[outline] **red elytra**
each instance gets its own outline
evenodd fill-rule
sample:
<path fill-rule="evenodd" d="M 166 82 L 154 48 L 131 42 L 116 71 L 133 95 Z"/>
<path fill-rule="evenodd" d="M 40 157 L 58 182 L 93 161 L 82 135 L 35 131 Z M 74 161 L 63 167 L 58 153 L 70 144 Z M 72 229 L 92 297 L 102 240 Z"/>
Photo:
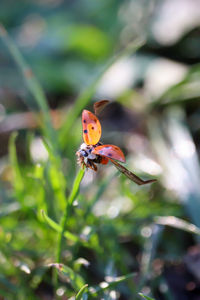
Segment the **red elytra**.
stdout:
<path fill-rule="evenodd" d="M 125 158 L 123 153 L 121 149 L 118 147 L 114 145 L 102 145 L 95 147 L 92 153 L 95 154 L 107 157 L 108 158 L 120 161 L 121 162 L 125 162 Z"/>
<path fill-rule="evenodd" d="M 87 110 L 83 110 L 82 114 L 82 118 L 83 136 L 84 142 L 88 145 L 95 145 L 99 142 L 101 135 L 101 125 L 98 119 L 94 114 Z"/>

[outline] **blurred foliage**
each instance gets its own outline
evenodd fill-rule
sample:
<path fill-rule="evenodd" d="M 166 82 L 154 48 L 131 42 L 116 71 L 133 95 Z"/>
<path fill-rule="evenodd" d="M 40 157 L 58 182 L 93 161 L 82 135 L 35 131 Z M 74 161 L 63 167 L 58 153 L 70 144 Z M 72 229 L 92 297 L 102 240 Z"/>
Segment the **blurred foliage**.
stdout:
<path fill-rule="evenodd" d="M 199 1 L 179 0 L 122 0 L 79 0 L 75 1 L 53 0 L 21 1 L 3 0 L 0 4 L 0 127 L 1 148 L 0 155 L 0 299 L 13 300 L 42 299 L 115 299 L 196 300 L 200 290 L 200 250 L 199 243 L 200 221 L 200 167 L 199 163 L 200 145 L 199 141 L 200 95 L 200 8 Z M 127 158 L 127 167 L 143 178 L 156 177 L 158 182 L 140 188 L 117 172 L 113 166 L 100 166 L 97 173 L 87 170 L 80 170 L 76 163 L 75 154 L 81 142 L 81 111 L 85 108 L 92 110 L 92 103 L 100 99 L 108 99 L 112 102 L 99 117 L 103 128 L 102 141 L 115 144 L 123 149 Z"/>

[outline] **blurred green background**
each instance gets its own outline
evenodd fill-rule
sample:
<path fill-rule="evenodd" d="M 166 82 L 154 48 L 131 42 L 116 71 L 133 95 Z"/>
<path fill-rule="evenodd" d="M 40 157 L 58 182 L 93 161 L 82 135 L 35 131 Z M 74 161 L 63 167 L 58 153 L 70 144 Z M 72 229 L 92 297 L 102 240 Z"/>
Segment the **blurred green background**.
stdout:
<path fill-rule="evenodd" d="M 1 0 L 0 5 L 0 220 L 0 299 L 12 300 L 93 299 L 109 299 L 200 300 L 200 294 L 200 167 L 199 163 L 200 145 L 199 139 L 200 127 L 200 1 L 196 0 L 81 0 L 77 1 L 51 0 Z M 97 173 L 87 170 L 84 176 L 76 162 L 76 152 L 82 142 L 81 112 L 84 108 L 92 110 L 93 102 L 107 98 L 111 102 L 100 115 L 103 142 L 118 145 L 124 152 L 127 158 L 126 167 L 144 179 L 157 178 L 157 183 L 145 186 L 138 186 L 122 175 L 112 165 L 100 166 Z"/>

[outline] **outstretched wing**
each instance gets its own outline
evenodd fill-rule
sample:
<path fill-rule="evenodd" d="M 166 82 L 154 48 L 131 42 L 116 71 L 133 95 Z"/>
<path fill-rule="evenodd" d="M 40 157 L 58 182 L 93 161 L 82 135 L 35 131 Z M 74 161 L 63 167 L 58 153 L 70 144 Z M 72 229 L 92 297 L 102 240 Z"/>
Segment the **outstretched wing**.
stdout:
<path fill-rule="evenodd" d="M 91 112 L 87 110 L 83 110 L 82 115 L 82 120 L 83 134 L 83 138 L 84 142 L 88 145 L 95 145 L 99 142 L 101 135 L 101 125 L 97 117 Z"/>
<path fill-rule="evenodd" d="M 125 158 L 123 153 L 121 149 L 118 147 L 114 145 L 103 145 L 95 147 L 93 151 L 91 152 L 94 154 L 100 155 L 106 157 L 117 160 L 123 162 L 125 162 Z"/>
<path fill-rule="evenodd" d="M 100 100 L 102 101 L 95 102 L 93 106 L 95 114 L 95 115 L 99 115 L 102 110 L 108 105 L 109 101 L 107 100 Z"/>
<path fill-rule="evenodd" d="M 131 180 L 134 182 L 139 185 L 143 185 L 155 182 L 157 180 L 155 179 L 147 180 L 145 181 L 140 178 L 133 173 L 131 172 L 123 166 L 117 162 L 111 159 L 110 159 L 111 161 L 120 172 L 121 172 Z"/>

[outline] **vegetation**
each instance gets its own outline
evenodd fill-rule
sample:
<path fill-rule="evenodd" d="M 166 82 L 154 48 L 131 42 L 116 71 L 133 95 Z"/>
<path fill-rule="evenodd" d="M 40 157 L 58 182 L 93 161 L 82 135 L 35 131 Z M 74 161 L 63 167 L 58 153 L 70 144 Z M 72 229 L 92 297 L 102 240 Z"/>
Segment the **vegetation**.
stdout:
<path fill-rule="evenodd" d="M 194 42 L 195 28 L 179 37 L 172 46 L 160 45 L 150 29 L 151 22 L 157 18 L 156 9 L 162 9 L 154 0 L 154 10 L 143 1 L 105 1 L 93 3 L 86 1 L 78 1 L 77 5 L 60 1 L 44 1 L 28 4 L 21 0 L 23 13 L 15 3 L 11 9 L 4 1 L 0 13 L 0 58 L 1 74 L 0 135 L 2 147 L 0 154 L 0 299 L 14 300 L 41 299 L 127 299 L 174 300 L 183 295 L 191 300 L 199 288 L 199 270 L 193 258 L 199 259 L 200 212 L 199 165 L 198 159 L 199 151 L 199 105 L 200 91 L 198 45 Z M 108 98 L 112 101 L 100 115 L 103 131 L 102 140 L 117 145 L 126 153 L 127 160 L 126 167 L 143 178 L 158 178 L 156 183 L 139 187 L 117 171 L 111 164 L 99 167 L 98 172 L 82 169 L 77 165 L 75 154 L 82 141 L 81 112 L 84 108 L 92 109 L 92 103 L 103 98 Z M 137 24 L 127 18 L 134 4 L 141 13 L 141 19 Z M 159 85 L 159 80 L 171 68 L 165 83 Z M 180 47 L 185 42 L 190 48 L 180 51 Z M 19 26 L 13 16 L 23 20 Z M 106 83 L 107 79 L 113 89 L 113 95 Z M 160 74 L 157 62 L 164 65 Z M 156 67 L 156 75 L 149 65 Z M 137 26 L 130 31 L 130 24 Z M 178 290 L 177 283 L 179 279 L 181 283 Z M 53 11 L 54 4 L 57 10 Z M 176 77 L 172 78 L 177 70 Z"/>

